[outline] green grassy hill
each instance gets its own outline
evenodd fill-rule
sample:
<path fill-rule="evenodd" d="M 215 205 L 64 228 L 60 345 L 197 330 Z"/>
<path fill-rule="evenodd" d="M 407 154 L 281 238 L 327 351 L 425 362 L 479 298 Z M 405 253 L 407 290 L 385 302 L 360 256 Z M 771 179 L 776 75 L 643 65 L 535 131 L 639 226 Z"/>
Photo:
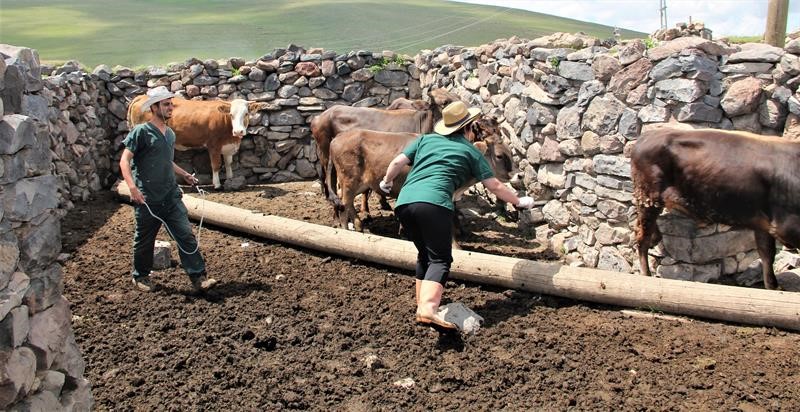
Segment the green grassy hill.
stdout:
<path fill-rule="evenodd" d="M 419 50 L 447 44 L 474 46 L 515 35 L 524 38 L 533 38 L 557 32 L 583 32 L 601 38 L 611 37 L 612 27 L 519 10 L 434 0 L 369 1 L 365 0 L 102 0 L 3 0 L 0 9 L 0 42 L 38 49 L 42 61 L 60 61 L 75 59 L 90 67 L 99 64 L 136 66 L 182 61 L 190 57 L 209 58 L 242 57 L 250 60 L 291 43 L 309 47 L 320 47 L 341 52 L 360 49 L 375 51 L 392 50 L 413 55 Z M 644 37 L 644 32 L 622 31 L 623 38 Z"/>

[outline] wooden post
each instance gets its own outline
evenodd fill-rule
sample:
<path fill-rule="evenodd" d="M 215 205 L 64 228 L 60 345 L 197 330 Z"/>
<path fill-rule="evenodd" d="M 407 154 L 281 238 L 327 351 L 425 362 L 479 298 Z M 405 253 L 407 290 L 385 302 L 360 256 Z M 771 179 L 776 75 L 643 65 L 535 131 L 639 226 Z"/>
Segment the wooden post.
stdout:
<path fill-rule="evenodd" d="M 800 293 L 736 287 L 649 277 L 602 270 L 564 266 L 554 262 L 541 262 L 459 250 L 454 250 L 451 277 L 473 282 L 619 306 L 624 306 L 727 321 L 800 330 Z M 202 216 L 206 223 L 307 248 L 408 270 L 414 270 L 417 251 L 411 242 L 334 228 L 250 211 L 184 195 L 183 200 L 192 219 L 199 220 Z M 120 184 L 117 191 L 122 197 L 130 198 L 126 184 Z"/>
<path fill-rule="evenodd" d="M 788 13 L 789 0 L 769 0 L 766 25 L 764 37 L 765 43 L 778 47 L 783 48 L 785 42 Z"/>

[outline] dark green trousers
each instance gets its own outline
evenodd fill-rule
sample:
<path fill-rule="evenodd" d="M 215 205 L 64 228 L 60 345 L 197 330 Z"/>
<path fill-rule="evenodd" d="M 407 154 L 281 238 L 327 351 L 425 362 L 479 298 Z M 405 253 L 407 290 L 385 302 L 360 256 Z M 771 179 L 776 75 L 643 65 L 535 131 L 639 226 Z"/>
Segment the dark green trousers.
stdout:
<path fill-rule="evenodd" d="M 161 222 L 151 215 L 146 206 L 142 205 L 135 205 L 135 218 L 136 226 L 134 238 L 133 274 L 134 278 L 148 276 L 152 270 L 154 247 L 156 236 L 161 226 Z M 188 211 L 178 196 L 159 204 L 149 204 L 150 208 L 154 214 L 166 222 L 175 240 L 181 248 L 189 252 L 194 251 L 197 247 L 197 241 L 192 232 L 188 217 Z M 185 253 L 179 249 L 179 255 L 182 266 L 191 279 L 202 276 L 206 272 L 205 263 L 199 249 L 194 253 L 190 254 Z"/>

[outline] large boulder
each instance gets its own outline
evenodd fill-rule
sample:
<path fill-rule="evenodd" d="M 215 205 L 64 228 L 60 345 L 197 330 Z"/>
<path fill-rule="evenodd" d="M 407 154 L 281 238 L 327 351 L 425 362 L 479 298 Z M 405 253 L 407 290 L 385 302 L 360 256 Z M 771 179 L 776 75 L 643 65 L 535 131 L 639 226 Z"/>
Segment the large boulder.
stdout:
<path fill-rule="evenodd" d="M 754 112 L 757 108 L 762 94 L 762 81 L 753 77 L 748 77 L 732 84 L 723 97 L 720 103 L 722 108 L 729 117 L 737 116 Z"/>

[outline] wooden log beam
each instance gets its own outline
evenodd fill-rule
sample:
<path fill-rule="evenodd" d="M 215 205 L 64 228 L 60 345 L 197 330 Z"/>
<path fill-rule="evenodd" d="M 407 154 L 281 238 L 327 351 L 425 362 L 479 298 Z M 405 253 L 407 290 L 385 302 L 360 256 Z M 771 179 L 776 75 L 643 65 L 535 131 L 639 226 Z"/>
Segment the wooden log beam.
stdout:
<path fill-rule="evenodd" d="M 612 305 L 646 309 L 676 314 L 748 324 L 800 330 L 800 293 L 727 286 L 650 277 L 594 269 L 565 266 L 552 262 L 541 262 L 460 250 L 454 250 L 451 277 L 467 281 Z M 298 221 L 282 217 L 254 212 L 185 195 L 183 199 L 191 218 L 198 220 L 203 216 L 206 223 L 302 247 L 408 270 L 414 270 L 417 251 L 411 242 Z M 128 198 L 129 192 L 123 183 L 117 193 Z"/>

